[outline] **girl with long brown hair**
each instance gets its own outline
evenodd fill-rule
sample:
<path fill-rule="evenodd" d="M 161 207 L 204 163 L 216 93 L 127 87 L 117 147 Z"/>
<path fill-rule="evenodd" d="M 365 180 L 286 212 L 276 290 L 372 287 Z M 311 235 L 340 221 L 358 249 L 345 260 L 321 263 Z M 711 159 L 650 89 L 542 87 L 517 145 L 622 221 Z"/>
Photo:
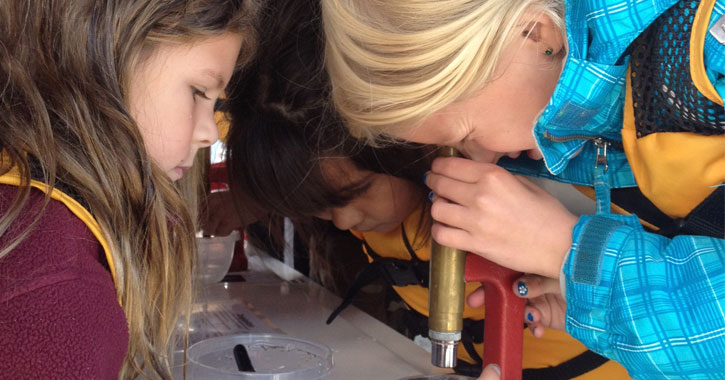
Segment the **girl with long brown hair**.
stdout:
<path fill-rule="evenodd" d="M 250 58 L 254 45 L 254 1 L 190 0 L 147 1 L 137 0 L 61 0 L 57 1 L 7 1 L 0 3 L 0 271 L 0 374 L 14 378 L 42 377 L 47 378 L 171 378 L 169 346 L 178 318 L 188 312 L 192 295 L 192 272 L 195 256 L 192 171 L 182 180 L 185 171 L 191 169 L 198 149 L 211 145 L 219 137 L 213 117 L 213 105 L 236 68 Z"/>

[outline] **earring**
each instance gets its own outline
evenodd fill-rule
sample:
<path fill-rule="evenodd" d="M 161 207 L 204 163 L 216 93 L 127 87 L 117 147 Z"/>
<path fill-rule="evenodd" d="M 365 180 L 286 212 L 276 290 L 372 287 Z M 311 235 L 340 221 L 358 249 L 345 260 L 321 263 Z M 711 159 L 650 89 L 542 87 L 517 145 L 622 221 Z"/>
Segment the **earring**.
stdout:
<path fill-rule="evenodd" d="M 553 50 L 551 49 L 547 49 L 545 52 L 545 53 L 547 56 L 551 56 L 553 54 Z"/>

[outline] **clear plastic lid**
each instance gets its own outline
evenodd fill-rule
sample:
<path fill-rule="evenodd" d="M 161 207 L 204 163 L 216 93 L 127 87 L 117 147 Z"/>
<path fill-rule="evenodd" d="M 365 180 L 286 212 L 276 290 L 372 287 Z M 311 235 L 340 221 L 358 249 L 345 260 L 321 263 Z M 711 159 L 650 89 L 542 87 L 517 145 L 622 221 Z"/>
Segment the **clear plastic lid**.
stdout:
<path fill-rule="evenodd" d="M 284 335 L 272 334 L 238 334 L 206 339 L 190 346 L 187 352 L 189 368 L 192 379 L 241 379 L 308 380 L 321 379 L 329 373 L 333 366 L 332 350 L 324 345 Z M 235 360 L 234 350 L 237 345 L 242 345 L 246 351 L 254 371 L 240 371 Z"/>

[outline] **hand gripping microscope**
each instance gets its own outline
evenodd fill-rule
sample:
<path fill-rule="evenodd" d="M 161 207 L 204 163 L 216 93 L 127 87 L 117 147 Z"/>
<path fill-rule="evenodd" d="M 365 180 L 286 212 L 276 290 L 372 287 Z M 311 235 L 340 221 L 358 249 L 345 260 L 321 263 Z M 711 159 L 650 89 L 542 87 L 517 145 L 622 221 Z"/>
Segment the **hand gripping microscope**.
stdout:
<path fill-rule="evenodd" d="M 456 366 L 457 345 L 461 338 L 465 286 L 465 282 L 479 282 L 483 285 L 485 296 L 486 317 L 484 324 L 484 340 L 483 367 L 493 362 L 501 367 L 501 380 L 520 380 L 522 375 L 522 353 L 524 300 L 515 296 L 512 290 L 513 281 L 522 274 L 493 263 L 477 255 L 441 245 L 433 240 L 431 244 L 429 288 L 429 337 L 432 343 L 432 364 L 439 367 L 452 368 Z M 442 147 L 440 156 L 460 156 L 454 148 Z"/>

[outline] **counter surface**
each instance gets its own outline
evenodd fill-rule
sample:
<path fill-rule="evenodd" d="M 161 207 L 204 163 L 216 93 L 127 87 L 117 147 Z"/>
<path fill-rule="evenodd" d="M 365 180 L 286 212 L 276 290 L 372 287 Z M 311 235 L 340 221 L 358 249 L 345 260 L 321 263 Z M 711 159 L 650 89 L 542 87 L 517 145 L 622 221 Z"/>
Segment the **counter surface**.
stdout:
<path fill-rule="evenodd" d="M 353 306 L 348 307 L 329 325 L 325 324 L 326 319 L 342 300 L 338 297 L 279 261 L 252 247 L 247 247 L 250 271 L 237 273 L 245 279 L 240 282 L 224 282 L 207 286 L 203 289 L 192 316 L 190 339 L 191 344 L 206 337 L 245 332 L 264 333 L 280 333 L 327 345 L 333 350 L 334 367 L 326 379 L 355 380 L 392 380 L 416 375 L 452 372 L 433 367 L 430 363 L 430 354 L 403 335 Z M 176 378 L 182 378 L 177 367 Z"/>

